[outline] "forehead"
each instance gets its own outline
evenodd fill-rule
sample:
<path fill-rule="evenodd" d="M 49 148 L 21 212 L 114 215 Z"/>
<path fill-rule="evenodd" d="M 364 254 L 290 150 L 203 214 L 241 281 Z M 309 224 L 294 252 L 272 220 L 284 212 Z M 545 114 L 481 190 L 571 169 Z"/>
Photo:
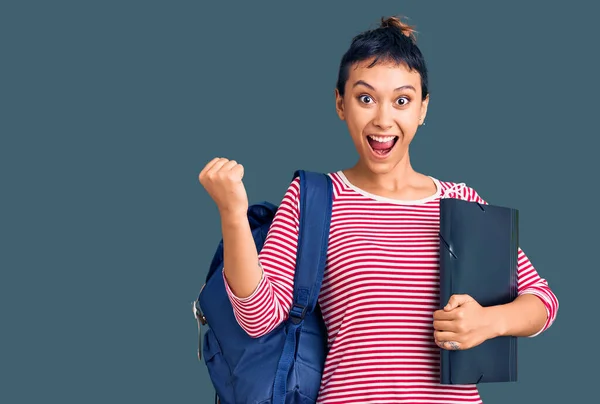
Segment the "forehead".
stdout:
<path fill-rule="evenodd" d="M 411 71 L 405 64 L 398 64 L 394 62 L 382 61 L 378 61 L 376 65 L 372 65 L 372 60 L 356 63 L 349 70 L 347 85 L 352 87 L 356 81 L 360 80 L 364 81 L 379 90 L 392 90 L 401 86 L 407 85 L 411 85 L 420 91 L 420 84 L 421 80 L 420 75 L 416 70 Z"/>

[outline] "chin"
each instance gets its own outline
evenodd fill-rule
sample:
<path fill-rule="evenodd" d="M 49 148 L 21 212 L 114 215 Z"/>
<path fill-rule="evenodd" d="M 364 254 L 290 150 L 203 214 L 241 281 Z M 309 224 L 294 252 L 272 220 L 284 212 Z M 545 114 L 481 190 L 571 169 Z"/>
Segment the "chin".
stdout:
<path fill-rule="evenodd" d="M 383 162 L 379 162 L 367 161 L 363 160 L 363 166 L 366 166 L 370 172 L 374 174 L 379 175 L 387 174 L 393 171 L 399 165 L 400 161 L 398 159 L 394 159 L 389 161 Z"/>

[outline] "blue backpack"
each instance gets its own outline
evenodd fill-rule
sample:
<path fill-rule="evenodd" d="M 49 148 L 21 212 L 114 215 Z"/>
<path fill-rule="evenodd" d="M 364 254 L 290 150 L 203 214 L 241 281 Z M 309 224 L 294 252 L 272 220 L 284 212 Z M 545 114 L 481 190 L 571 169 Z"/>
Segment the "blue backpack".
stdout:
<path fill-rule="evenodd" d="M 302 171 L 296 171 L 293 178 L 300 177 L 300 208 L 298 249 L 294 283 L 293 304 L 288 319 L 263 337 L 251 338 L 238 324 L 225 289 L 223 277 L 223 240 L 219 243 L 204 284 L 193 306 L 199 329 L 198 358 L 203 357 L 216 393 L 215 401 L 225 404 L 314 404 L 318 396 L 327 350 L 327 333 L 320 309 L 317 303 L 326 261 L 332 202 L 332 180 L 325 174 Z M 268 201 L 249 206 L 248 218 L 257 250 L 261 250 L 277 208 Z M 209 326 L 202 339 L 201 324 Z"/>

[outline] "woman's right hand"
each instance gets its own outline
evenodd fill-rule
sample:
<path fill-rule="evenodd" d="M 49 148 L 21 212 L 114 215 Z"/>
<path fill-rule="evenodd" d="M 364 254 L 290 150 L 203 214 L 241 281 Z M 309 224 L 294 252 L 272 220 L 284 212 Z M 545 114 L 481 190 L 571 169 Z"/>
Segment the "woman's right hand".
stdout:
<path fill-rule="evenodd" d="M 244 173 L 244 168 L 234 160 L 229 160 L 225 158 L 215 158 L 208 163 L 199 174 L 199 180 L 216 204 L 221 215 L 241 215 L 246 216 L 248 208 L 248 199 L 246 191 L 242 181 Z"/>

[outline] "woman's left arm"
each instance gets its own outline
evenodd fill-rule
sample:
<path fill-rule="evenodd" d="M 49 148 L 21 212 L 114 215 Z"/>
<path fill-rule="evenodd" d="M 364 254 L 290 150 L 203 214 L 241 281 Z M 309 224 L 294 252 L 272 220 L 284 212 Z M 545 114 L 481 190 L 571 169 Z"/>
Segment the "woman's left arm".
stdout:
<path fill-rule="evenodd" d="M 486 308 L 496 327 L 494 334 L 501 336 L 509 336 L 532 337 L 536 336 L 548 329 L 556 318 L 559 305 L 558 300 L 545 279 L 541 278 L 523 251 L 519 247 L 518 262 L 518 297 L 511 303 Z"/>
<path fill-rule="evenodd" d="M 548 329 L 556 319 L 559 306 L 558 299 L 549 286 L 547 281 L 540 276 L 523 250 L 519 246 L 518 251 L 518 297 L 512 302 L 507 304 L 489 308 L 489 312 L 498 328 L 494 332 L 499 335 L 534 337 Z M 465 187 L 468 191 L 462 197 L 482 204 L 488 204 L 473 188 Z"/>
<path fill-rule="evenodd" d="M 558 299 L 549 286 L 547 281 L 540 276 L 522 249 L 518 247 L 518 296 L 514 301 L 502 305 L 483 307 L 469 295 L 452 295 L 445 308 L 434 311 L 434 334 L 435 342 L 441 347 L 447 349 L 468 349 L 478 345 L 488 339 L 500 336 L 535 337 L 548 329 L 556 319 L 559 306 Z M 449 196 L 483 204 L 487 204 L 473 188 L 465 186 Z"/>

